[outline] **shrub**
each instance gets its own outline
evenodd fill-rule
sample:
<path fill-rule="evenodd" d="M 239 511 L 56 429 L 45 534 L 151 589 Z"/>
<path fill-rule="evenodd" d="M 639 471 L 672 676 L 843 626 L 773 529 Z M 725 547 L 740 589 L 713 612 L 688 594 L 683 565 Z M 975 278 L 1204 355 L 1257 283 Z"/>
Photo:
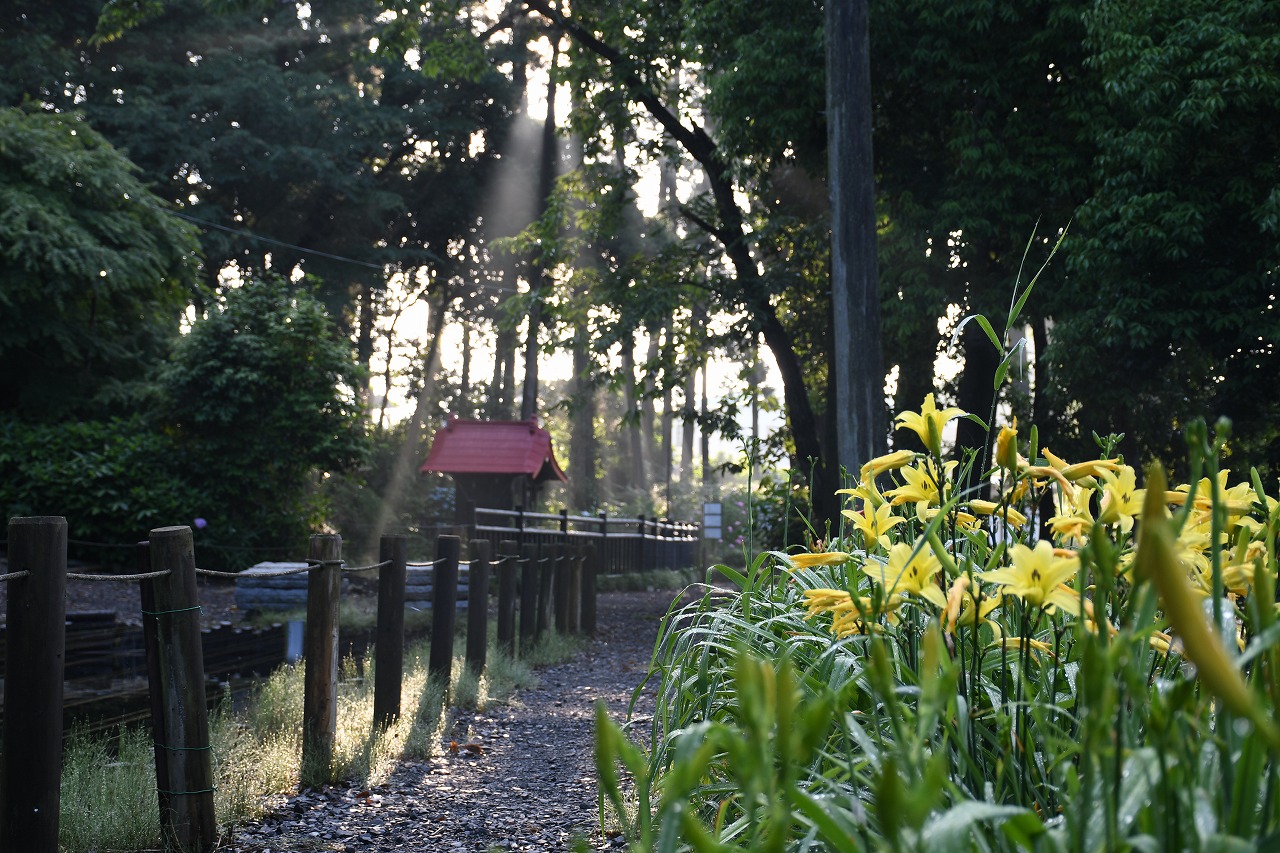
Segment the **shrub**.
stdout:
<path fill-rule="evenodd" d="M 71 539 L 128 546 L 145 538 L 151 528 L 190 522 L 211 512 L 211 503 L 201 488 L 179 473 L 181 459 L 171 438 L 159 431 L 143 416 L 95 422 L 35 424 L 0 419 L 0 505 L 9 516 L 60 515 L 67 517 Z M 86 559 L 124 563 L 132 560 L 131 551 L 72 544 L 70 554 Z"/>

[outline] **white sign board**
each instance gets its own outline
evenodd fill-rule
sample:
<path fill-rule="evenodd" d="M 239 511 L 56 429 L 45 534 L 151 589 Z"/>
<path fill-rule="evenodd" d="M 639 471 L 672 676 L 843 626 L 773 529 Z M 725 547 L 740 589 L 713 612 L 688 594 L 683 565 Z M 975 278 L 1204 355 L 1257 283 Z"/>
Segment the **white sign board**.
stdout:
<path fill-rule="evenodd" d="M 703 503 L 703 534 L 705 540 L 722 540 L 722 507 L 721 503 Z"/>

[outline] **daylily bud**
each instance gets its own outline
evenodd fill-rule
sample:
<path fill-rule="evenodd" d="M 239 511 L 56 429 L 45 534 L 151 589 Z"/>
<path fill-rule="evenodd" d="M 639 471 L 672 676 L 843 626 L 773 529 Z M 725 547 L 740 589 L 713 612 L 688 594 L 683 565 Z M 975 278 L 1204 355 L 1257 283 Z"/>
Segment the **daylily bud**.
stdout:
<path fill-rule="evenodd" d="M 901 468 L 911 463 L 915 457 L 915 453 L 907 450 L 899 450 L 873 459 L 863 465 L 860 472 L 860 479 L 865 481 L 870 478 L 874 478 L 888 471 Z"/>
<path fill-rule="evenodd" d="M 1135 562 L 1135 573 L 1139 579 L 1153 581 L 1159 592 L 1160 601 L 1171 626 L 1181 640 L 1183 655 L 1195 663 L 1198 681 L 1231 712 L 1249 719 L 1273 748 L 1280 747 L 1280 732 L 1258 704 L 1255 697 L 1226 651 L 1221 637 L 1211 628 L 1200 603 L 1175 557 L 1173 536 L 1165 517 L 1164 495 L 1166 488 L 1166 474 L 1158 463 L 1153 463 L 1147 471 L 1147 488 L 1143 504 Z"/>
<path fill-rule="evenodd" d="M 1018 456 L 1016 439 L 1017 435 L 1017 422 L 1015 417 L 1012 426 L 1005 426 L 1001 428 L 996 441 L 995 458 L 996 464 L 1007 470 L 1014 471 L 1018 470 Z"/>
<path fill-rule="evenodd" d="M 787 555 L 787 558 L 795 568 L 807 568 L 822 565 L 841 565 L 849 559 L 849 554 L 844 552 L 822 552 L 820 553 L 802 553 Z"/>

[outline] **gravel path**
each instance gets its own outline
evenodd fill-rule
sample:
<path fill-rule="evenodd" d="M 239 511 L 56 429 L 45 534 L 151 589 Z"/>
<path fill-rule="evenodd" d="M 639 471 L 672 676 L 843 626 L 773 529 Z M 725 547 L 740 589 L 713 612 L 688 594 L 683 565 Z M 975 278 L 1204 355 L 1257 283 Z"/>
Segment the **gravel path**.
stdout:
<path fill-rule="evenodd" d="M 660 620 L 675 595 L 670 592 L 601 593 L 598 604 L 598 632 L 589 649 L 569 662 L 540 670 L 538 687 L 520 692 L 510 702 L 459 716 L 447 737 L 461 744 L 480 744 L 480 755 L 461 748 L 455 755 L 444 742 L 433 759 L 402 764 L 387 784 L 368 790 L 339 786 L 298 794 L 263 821 L 238 827 L 222 849 L 242 853 L 278 853 L 284 851 L 413 851 L 449 853 L 479 851 L 570 851 L 574 837 L 584 837 L 594 850 L 623 844 L 600 833 L 593 756 L 593 718 L 596 701 L 604 701 L 615 719 L 624 720 L 631 695 L 647 670 Z M 634 713 L 646 716 L 652 713 L 653 693 L 646 689 Z"/>

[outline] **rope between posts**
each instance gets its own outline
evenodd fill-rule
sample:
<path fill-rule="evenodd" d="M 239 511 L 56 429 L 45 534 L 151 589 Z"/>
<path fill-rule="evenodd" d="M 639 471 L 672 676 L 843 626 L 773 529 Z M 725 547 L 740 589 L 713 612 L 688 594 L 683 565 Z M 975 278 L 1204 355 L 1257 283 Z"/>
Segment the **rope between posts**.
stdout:
<path fill-rule="evenodd" d="M 407 562 L 406 566 L 419 568 L 424 567 L 435 567 L 443 564 L 446 562 L 446 558 L 439 558 L 434 561 L 428 562 Z"/>
<path fill-rule="evenodd" d="M 217 577 L 233 579 L 240 577 L 238 572 L 226 572 L 196 568 L 195 570 L 196 574 L 211 577 Z"/>
<path fill-rule="evenodd" d="M 384 561 L 366 566 L 351 567 L 343 565 L 341 570 L 344 572 L 352 572 L 352 573 L 376 570 L 391 565 L 392 560 L 384 560 Z"/>
<path fill-rule="evenodd" d="M 197 611 L 203 614 L 202 606 L 196 605 L 190 607 L 158 611 L 154 611 L 142 610 L 141 613 L 145 615 L 156 616 Z"/>
<path fill-rule="evenodd" d="M 0 581 L 7 581 L 30 576 L 30 570 L 21 570 L 19 571 L 0 574 Z"/>
<path fill-rule="evenodd" d="M 222 572 L 197 568 L 196 573 L 201 575 L 234 579 L 242 577 L 255 578 L 266 578 L 305 573 L 323 564 L 321 561 L 309 561 L 310 564 L 305 566 L 264 572 L 256 572 L 250 575 L 234 572 Z"/>
<path fill-rule="evenodd" d="M 75 580 L 96 581 L 116 581 L 123 582 L 163 577 L 170 574 L 172 570 L 166 569 L 152 572 L 120 575 L 94 574 L 75 573 L 67 572 L 66 578 Z"/>

